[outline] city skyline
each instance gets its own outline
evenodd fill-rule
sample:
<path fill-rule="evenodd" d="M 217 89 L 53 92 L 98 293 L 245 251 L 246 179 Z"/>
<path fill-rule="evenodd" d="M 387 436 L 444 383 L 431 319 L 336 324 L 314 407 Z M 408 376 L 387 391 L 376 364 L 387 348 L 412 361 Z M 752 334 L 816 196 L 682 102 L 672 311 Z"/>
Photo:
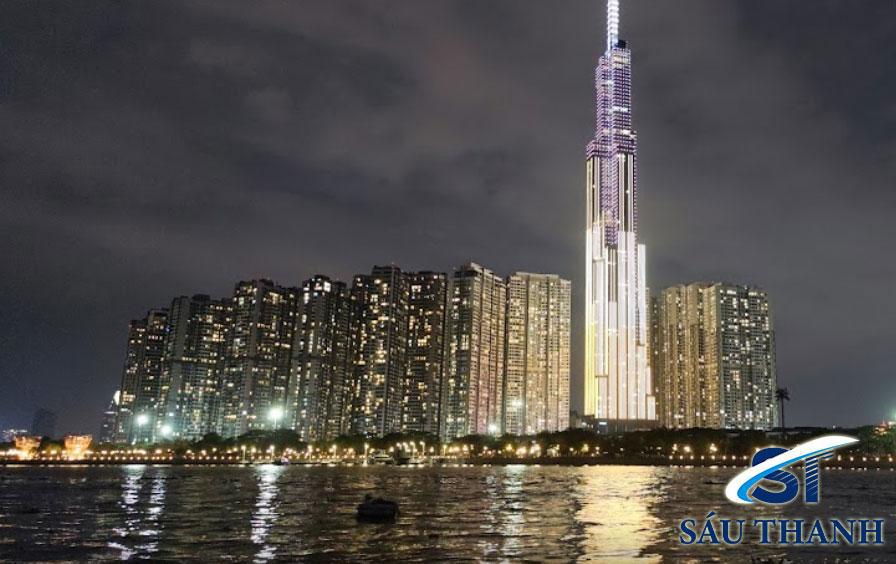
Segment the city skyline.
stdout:
<path fill-rule="evenodd" d="M 498 435 L 564 431 L 569 425 L 571 282 L 553 274 L 516 272 L 504 278 L 475 263 L 467 263 L 449 274 L 429 271 L 408 272 L 395 265 L 377 265 L 367 274 L 354 275 L 351 285 L 317 274 L 293 288 L 264 279 L 236 282 L 231 296 L 213 299 L 205 294 L 173 297 L 168 307 L 152 307 L 144 317 L 130 321 L 119 388 L 101 418 L 101 442 L 136 445 L 175 440 L 197 440 L 210 433 L 229 438 L 255 431 L 293 430 L 301 440 L 320 441 L 347 435 L 382 437 L 397 433 L 428 433 L 446 440 L 473 434 Z"/>
<path fill-rule="evenodd" d="M 46 17 L 65 22 L 56 41 L 45 42 L 45 24 L 22 6 L 4 5 L 0 28 L 10 47 L 2 61 L 3 153 L 0 181 L 4 195 L 0 311 L 8 328 L 0 358 L 0 424 L 26 428 L 39 405 L 59 413 L 59 431 L 94 430 L 120 372 L 125 324 L 151 304 L 196 291 L 225 296 L 231 280 L 266 277 L 293 284 L 321 271 L 343 280 L 372 263 L 447 269 L 472 258 L 503 273 L 521 269 L 556 273 L 573 281 L 573 383 L 581 372 L 582 335 L 581 147 L 588 139 L 592 92 L 589 70 L 605 45 L 602 2 L 548 5 L 494 2 L 476 5 L 386 6 L 358 11 L 338 2 L 310 7 L 299 20 L 272 3 L 249 15 L 235 4 L 107 6 L 81 11 L 47 5 Z M 857 424 L 891 415 L 896 388 L 889 378 L 892 306 L 883 299 L 896 273 L 886 258 L 892 239 L 893 115 L 887 102 L 892 5 L 869 2 L 861 13 L 831 2 L 811 11 L 794 4 L 683 2 L 673 6 L 630 0 L 623 4 L 626 37 L 637 47 L 634 87 L 639 141 L 640 237 L 649 243 L 648 270 L 651 290 L 690 280 L 719 280 L 762 285 L 773 298 L 777 324 L 779 381 L 793 393 L 788 424 Z M 846 398 L 834 391 L 845 376 L 857 383 Z M 581 406 L 582 389 L 573 389 L 573 407 Z"/>

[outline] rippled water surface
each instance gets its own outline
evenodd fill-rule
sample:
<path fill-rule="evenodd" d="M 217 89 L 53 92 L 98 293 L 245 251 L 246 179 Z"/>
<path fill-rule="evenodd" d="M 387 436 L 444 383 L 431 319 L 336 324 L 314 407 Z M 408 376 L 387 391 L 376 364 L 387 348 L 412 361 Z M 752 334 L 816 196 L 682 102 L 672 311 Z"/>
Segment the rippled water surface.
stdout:
<path fill-rule="evenodd" d="M 779 510 L 734 507 L 724 500 L 722 489 L 735 470 L 607 466 L 575 467 L 533 466 L 481 467 L 179 467 L 138 465 L 115 467 L 0 468 L 0 559 L 7 561 L 93 560 L 135 558 L 206 561 L 395 560 L 441 561 L 452 560 L 567 561 L 581 559 L 620 561 L 748 561 L 755 556 L 784 555 L 796 561 L 895 561 L 896 551 L 890 545 L 868 549 L 769 549 L 750 544 L 731 549 L 679 546 L 676 527 L 683 517 L 701 519 L 712 509 L 727 517 L 814 517 L 800 502 Z M 885 471 L 825 471 L 822 478 L 822 502 L 816 509 L 821 516 L 886 518 L 889 526 L 894 515 L 896 473 Z M 359 524 L 354 517 L 355 506 L 367 492 L 398 500 L 402 512 L 394 524 Z"/>

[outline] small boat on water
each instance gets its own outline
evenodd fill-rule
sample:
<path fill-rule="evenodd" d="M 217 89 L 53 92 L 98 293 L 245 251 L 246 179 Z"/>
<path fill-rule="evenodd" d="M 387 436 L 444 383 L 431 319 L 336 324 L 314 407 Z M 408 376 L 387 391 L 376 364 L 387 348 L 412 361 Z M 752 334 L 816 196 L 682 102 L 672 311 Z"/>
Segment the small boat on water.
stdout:
<path fill-rule="evenodd" d="M 368 461 L 372 464 L 394 464 L 396 459 L 390 454 L 386 453 L 382 451 L 374 451 L 370 456 Z"/>
<path fill-rule="evenodd" d="M 370 494 L 366 494 L 362 503 L 357 506 L 357 517 L 358 521 L 379 522 L 394 521 L 398 513 L 398 505 L 395 501 L 386 500 L 382 498 L 373 498 Z"/>

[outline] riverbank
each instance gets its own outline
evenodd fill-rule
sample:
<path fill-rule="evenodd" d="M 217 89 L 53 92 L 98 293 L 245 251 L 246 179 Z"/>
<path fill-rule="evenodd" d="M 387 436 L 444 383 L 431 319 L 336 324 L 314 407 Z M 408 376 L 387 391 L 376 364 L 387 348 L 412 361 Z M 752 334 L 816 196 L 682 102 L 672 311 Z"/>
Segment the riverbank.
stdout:
<path fill-rule="evenodd" d="M 398 467 L 439 466 L 506 466 L 517 465 L 540 466 L 630 466 L 709 467 L 735 468 L 748 466 L 749 456 L 719 456 L 712 458 L 621 456 L 600 456 L 490 457 L 474 457 L 406 463 L 374 464 L 362 460 L 310 459 L 294 459 L 287 462 L 281 460 L 263 459 L 247 460 L 218 457 L 135 456 L 74 460 L 56 459 L 0 460 L 0 467 L 11 466 L 41 467 L 60 466 L 118 466 L 139 464 L 173 466 L 242 466 L 263 465 L 326 466 L 394 466 Z M 844 457 L 839 460 L 827 460 L 823 465 L 826 469 L 881 470 L 896 471 L 896 462 L 887 457 Z"/>

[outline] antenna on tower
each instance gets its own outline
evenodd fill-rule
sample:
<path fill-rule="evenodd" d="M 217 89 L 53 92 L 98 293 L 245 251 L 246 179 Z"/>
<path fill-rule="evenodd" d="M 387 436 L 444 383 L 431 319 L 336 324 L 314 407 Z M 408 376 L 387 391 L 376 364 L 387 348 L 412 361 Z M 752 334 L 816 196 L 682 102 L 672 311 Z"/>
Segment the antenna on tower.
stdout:
<path fill-rule="evenodd" d="M 608 0 L 607 7 L 607 49 L 608 53 L 618 42 L 619 36 L 619 0 Z"/>

